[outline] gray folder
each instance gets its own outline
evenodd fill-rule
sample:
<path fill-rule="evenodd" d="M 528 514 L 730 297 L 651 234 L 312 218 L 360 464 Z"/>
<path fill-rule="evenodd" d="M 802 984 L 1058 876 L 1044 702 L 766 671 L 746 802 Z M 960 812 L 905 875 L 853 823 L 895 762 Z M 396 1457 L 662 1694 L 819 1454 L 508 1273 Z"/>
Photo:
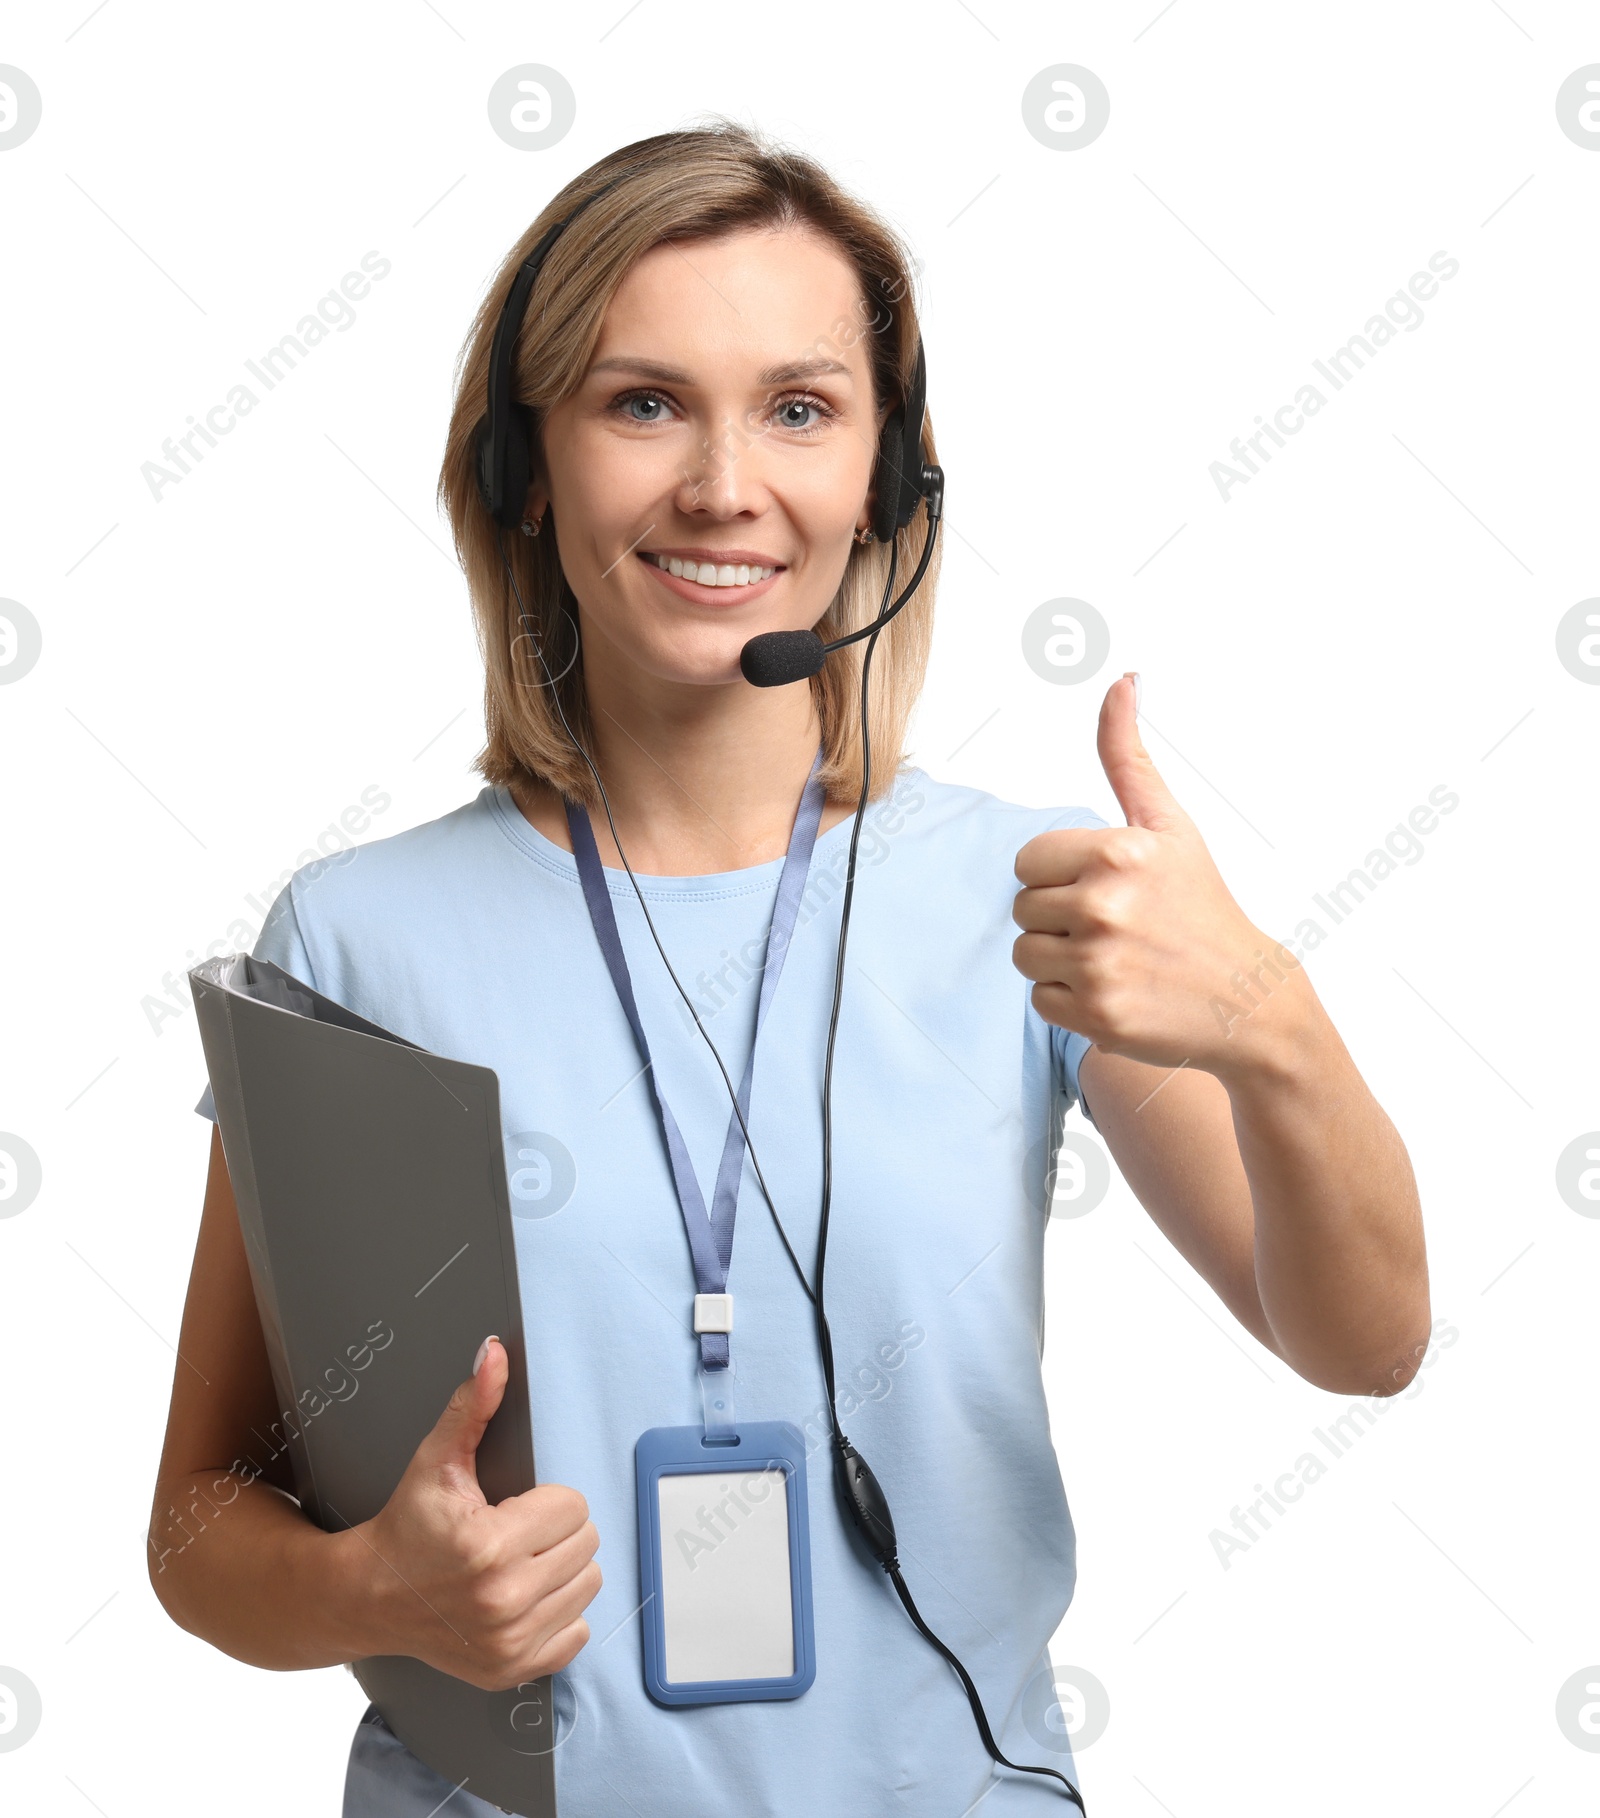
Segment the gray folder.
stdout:
<path fill-rule="evenodd" d="M 266 961 L 238 954 L 207 961 L 188 973 L 281 1418 L 264 1447 L 289 1451 L 301 1506 L 325 1530 L 349 1528 L 379 1511 L 469 1368 L 485 1334 L 498 1334 L 510 1355 L 510 1384 L 477 1454 L 478 1480 L 491 1503 L 533 1487 L 535 1479 L 523 1336 L 496 1075 L 491 1069 L 437 1056 L 363 1019 Z M 548 1678 L 491 1694 L 409 1657 L 374 1657 L 351 1668 L 374 1705 L 408 1748 L 447 1781 L 524 1818 L 554 1818 L 555 1717 Z"/>

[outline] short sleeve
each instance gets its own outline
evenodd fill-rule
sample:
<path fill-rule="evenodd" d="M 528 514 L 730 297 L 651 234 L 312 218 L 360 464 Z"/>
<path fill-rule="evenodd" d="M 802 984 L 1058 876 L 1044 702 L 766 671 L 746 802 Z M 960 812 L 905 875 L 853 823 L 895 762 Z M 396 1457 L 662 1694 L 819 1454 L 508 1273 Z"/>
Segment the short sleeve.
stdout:
<path fill-rule="evenodd" d="M 1052 1025 L 1052 1045 L 1055 1056 L 1055 1062 L 1071 1100 L 1077 1103 L 1085 1119 L 1098 1130 L 1098 1126 L 1087 1103 L 1082 1094 L 1079 1077 L 1082 1059 L 1092 1045 L 1088 1038 L 1077 1032 L 1063 1029 Z"/>
<path fill-rule="evenodd" d="M 271 962 L 314 989 L 315 981 L 294 902 L 294 881 L 292 877 L 273 902 L 252 950 L 252 957 Z M 209 1081 L 194 1108 L 196 1113 L 214 1122 L 217 1115 Z"/>
<path fill-rule="evenodd" d="M 1085 1119 L 1098 1130 L 1093 1114 L 1083 1095 L 1079 1077 L 1082 1060 L 1092 1045 L 1090 1039 L 1077 1032 L 1051 1024 L 1050 1031 L 1053 1057 L 1058 1077 L 1070 1102 L 1076 1103 Z M 1111 824 L 1090 808 L 1063 810 L 1045 831 L 1060 827 L 1103 829 Z"/>

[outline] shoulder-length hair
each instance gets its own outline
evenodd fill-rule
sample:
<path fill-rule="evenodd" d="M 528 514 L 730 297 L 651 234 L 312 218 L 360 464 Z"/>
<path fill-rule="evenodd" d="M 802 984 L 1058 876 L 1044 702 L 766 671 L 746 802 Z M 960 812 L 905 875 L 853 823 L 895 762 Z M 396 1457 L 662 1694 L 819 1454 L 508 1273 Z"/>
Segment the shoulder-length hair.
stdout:
<path fill-rule="evenodd" d="M 555 540 L 502 533 L 478 494 L 473 430 L 484 409 L 491 340 L 514 276 L 545 231 L 612 182 L 559 236 L 545 262 L 515 349 L 512 397 L 541 413 L 575 393 L 584 378 L 608 303 L 635 262 L 655 245 L 708 238 L 740 229 L 806 226 L 830 239 L 861 281 L 856 317 L 835 323 L 815 344 L 825 356 L 865 339 L 879 417 L 905 397 L 919 338 L 908 257 L 896 233 L 809 158 L 765 143 L 742 126 L 720 123 L 637 141 L 596 162 L 553 197 L 500 264 L 456 363 L 454 402 L 438 488 L 468 585 L 485 671 L 485 742 L 475 766 L 489 782 L 504 785 L 539 778 L 568 799 L 598 807 L 591 774 L 561 725 L 544 671 L 522 628 L 504 563 L 509 559 L 568 722 L 590 752 L 594 749 L 576 629 L 577 604 L 561 570 Z M 871 684 L 872 800 L 884 794 L 905 762 L 905 732 L 924 678 L 930 645 L 938 552 L 915 597 L 878 637 Z M 810 683 L 821 728 L 823 785 L 833 799 L 856 799 L 862 779 L 859 679 L 865 640 L 832 656 Z M 889 545 L 853 545 L 839 589 L 815 630 L 829 640 L 875 618 L 888 571 Z M 928 530 L 922 512 L 897 537 L 897 590 L 910 578 Z M 735 460 L 750 437 L 730 428 L 716 458 Z M 923 459 L 936 460 L 931 429 L 924 422 Z"/>

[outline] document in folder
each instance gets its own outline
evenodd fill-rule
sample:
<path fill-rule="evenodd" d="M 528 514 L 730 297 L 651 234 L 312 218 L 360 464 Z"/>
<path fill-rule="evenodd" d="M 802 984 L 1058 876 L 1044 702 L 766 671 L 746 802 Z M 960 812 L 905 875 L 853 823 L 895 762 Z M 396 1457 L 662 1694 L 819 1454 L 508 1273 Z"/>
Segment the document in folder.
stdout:
<path fill-rule="evenodd" d="M 290 1452 L 297 1495 L 308 1514 L 325 1530 L 351 1527 L 379 1511 L 470 1366 L 484 1335 L 498 1334 L 510 1355 L 509 1387 L 477 1453 L 478 1480 L 491 1503 L 533 1487 L 535 1479 L 521 1315 L 496 1074 L 489 1068 L 436 1056 L 363 1019 L 266 961 L 236 954 L 205 962 L 189 973 L 217 1116 L 281 1414 L 279 1435 L 259 1436 Z M 354 1675 L 399 1739 L 445 1780 L 524 1818 L 553 1818 L 555 1721 L 548 1678 L 490 1694 L 407 1656 L 354 1662 Z"/>

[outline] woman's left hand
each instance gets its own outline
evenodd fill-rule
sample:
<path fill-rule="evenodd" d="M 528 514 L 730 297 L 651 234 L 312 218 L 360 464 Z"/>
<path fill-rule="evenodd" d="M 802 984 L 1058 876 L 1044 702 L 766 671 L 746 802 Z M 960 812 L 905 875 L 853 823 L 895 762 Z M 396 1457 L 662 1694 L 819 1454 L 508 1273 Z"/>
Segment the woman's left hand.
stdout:
<path fill-rule="evenodd" d="M 1016 897 L 1012 916 L 1025 931 L 1014 943 L 1014 964 L 1035 983 L 1031 1000 L 1045 1020 L 1082 1034 L 1110 1053 L 1165 1067 L 1194 1066 L 1221 1076 L 1249 1067 L 1273 1017 L 1256 1019 L 1255 1011 L 1277 992 L 1285 1012 L 1304 1007 L 1304 973 L 1288 950 L 1253 924 L 1230 894 L 1197 829 L 1167 788 L 1138 736 L 1134 679 L 1128 674 L 1112 685 L 1103 702 L 1096 741 L 1104 771 L 1127 819 L 1127 827 L 1052 830 L 1036 836 L 1020 849 L 1014 870 L 1025 887 Z"/>

